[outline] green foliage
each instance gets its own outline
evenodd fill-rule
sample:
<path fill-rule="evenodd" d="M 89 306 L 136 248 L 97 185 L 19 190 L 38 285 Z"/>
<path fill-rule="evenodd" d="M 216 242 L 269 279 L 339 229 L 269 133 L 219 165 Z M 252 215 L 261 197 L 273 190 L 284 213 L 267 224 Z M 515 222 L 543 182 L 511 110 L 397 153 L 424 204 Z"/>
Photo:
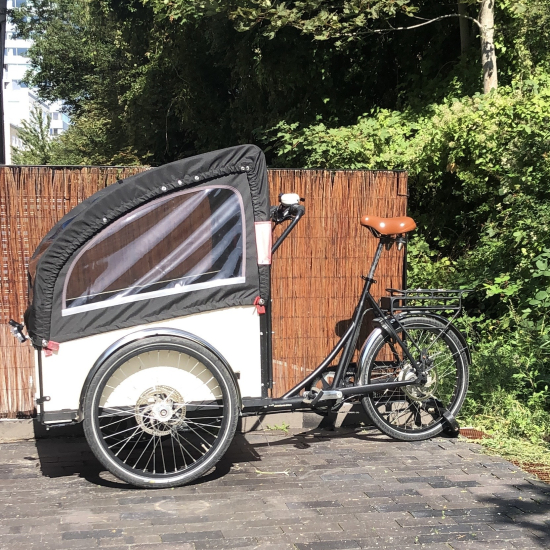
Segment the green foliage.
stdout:
<path fill-rule="evenodd" d="M 535 464 L 542 466 L 541 471 L 548 473 L 550 470 L 550 445 L 545 441 L 542 443 L 531 443 L 528 439 L 509 436 L 502 434 L 500 430 L 490 438 L 483 439 L 478 442 L 482 445 L 489 454 L 497 454 L 503 457 L 514 461 L 529 468 L 530 465 Z"/>
<path fill-rule="evenodd" d="M 23 120 L 19 132 L 19 137 L 23 143 L 23 147 L 19 148 L 12 147 L 12 162 L 15 164 L 22 164 L 41 165 L 50 164 L 53 159 L 55 154 L 56 142 L 49 137 L 49 129 L 51 121 L 51 114 L 45 115 L 41 108 L 37 105 L 31 110 L 29 121 Z"/>
<path fill-rule="evenodd" d="M 473 39 L 471 53 L 460 57 L 457 19 L 449 19 L 408 32 L 363 35 L 363 19 L 374 25 L 410 23 L 414 8 L 425 18 L 449 13 L 449 6 L 433 0 L 410 2 L 350 0 L 341 4 L 318 0 L 292 3 L 235 0 L 231 2 L 176 0 L 134 0 L 122 3 L 115 0 L 29 0 L 23 8 L 14 11 L 13 17 L 22 35 L 35 41 L 28 53 L 31 69 L 26 79 L 47 101 L 62 100 L 76 128 L 84 157 L 106 163 L 129 156 L 147 164 L 161 164 L 196 152 L 257 140 L 262 133 L 282 121 L 310 125 L 321 119 L 328 129 L 354 124 L 360 114 L 384 107 L 391 114 L 405 106 L 422 108 L 428 103 L 442 100 L 452 89 L 459 97 L 481 89 L 478 47 Z M 499 69 L 504 75 L 516 73 L 518 65 L 525 66 L 524 77 L 530 76 L 542 56 L 533 56 L 533 49 L 540 48 L 526 15 L 520 16 L 510 8 L 501 10 L 499 16 L 512 31 L 503 38 L 499 53 Z M 289 11 L 296 25 L 261 16 L 242 33 L 235 30 L 246 15 L 236 16 L 238 10 L 275 10 L 280 14 Z M 335 28 L 329 40 L 315 40 L 326 24 Z M 340 25 L 355 25 L 358 32 L 351 41 L 343 38 L 350 29 L 336 29 Z M 271 39 L 273 24 L 279 29 Z"/>
<path fill-rule="evenodd" d="M 270 426 L 271 425 L 266 425 L 266 429 L 268 430 L 275 431 L 281 431 L 285 433 L 285 434 L 289 434 L 289 429 L 290 425 L 287 423 L 283 421 L 280 425 L 275 424 Z"/>
<path fill-rule="evenodd" d="M 73 147 L 70 139 L 65 139 L 70 149 L 68 156 L 82 162 L 105 164 L 129 158 L 134 164 L 137 159 L 146 164 L 152 158 L 161 163 L 186 154 L 191 146 L 185 124 L 177 115 L 179 106 L 189 99 L 184 78 L 179 72 L 186 60 L 193 60 L 192 70 L 205 58 L 189 46 L 192 36 L 183 43 L 175 44 L 176 30 L 155 25 L 152 11 L 143 7 L 138 0 L 122 4 L 101 0 L 85 2 L 74 0 L 30 0 L 21 9 L 15 10 L 13 17 L 21 35 L 34 41 L 28 53 L 31 69 L 26 78 L 27 83 L 38 90 L 41 97 L 49 101 L 61 99 L 75 126 L 70 135 L 78 142 Z"/>
<path fill-rule="evenodd" d="M 78 123 L 72 125 L 58 138 L 54 164 L 63 165 L 114 165 L 119 166 L 140 165 L 146 162 L 147 155 L 139 157 L 137 151 L 131 145 L 124 147 L 113 147 L 110 131 L 112 127 L 111 121 L 105 113 L 101 115 L 94 111 L 90 112 L 90 107 L 86 106 L 78 118 Z"/>
<path fill-rule="evenodd" d="M 360 118 L 354 126 L 330 128 L 321 122 L 308 126 L 282 123 L 265 135 L 282 166 L 369 168 L 401 168 L 409 170 L 411 195 L 410 209 L 420 228 L 409 245 L 409 287 L 463 287 L 477 290 L 466 301 L 467 315 L 460 321 L 475 350 L 470 389 L 463 414 L 467 421 L 503 437 L 522 438 L 545 449 L 550 435 L 550 332 L 548 317 L 550 302 L 550 166 L 550 82 L 544 74 L 535 80 L 512 85 L 489 95 L 448 99 L 442 103 L 427 106 L 420 112 L 409 109 L 401 111 L 378 110 Z"/>
<path fill-rule="evenodd" d="M 410 16 L 418 11 L 418 7 L 412 6 L 410 0 L 349 0 L 335 2 L 328 0 L 309 0 L 290 3 L 278 0 L 235 0 L 231 2 L 216 0 L 210 2 L 182 0 L 167 2 L 163 0 L 144 0 L 155 6 L 156 12 L 175 21 L 187 22 L 191 19 L 213 13 L 223 13 L 236 24 L 237 29 L 242 32 L 259 26 L 263 35 L 272 39 L 283 27 L 293 27 L 307 34 L 311 34 L 317 40 L 338 39 L 339 43 L 354 40 L 371 31 L 370 25 L 374 22 L 383 21 L 401 15 Z M 390 25 L 383 26 L 388 29 Z"/>

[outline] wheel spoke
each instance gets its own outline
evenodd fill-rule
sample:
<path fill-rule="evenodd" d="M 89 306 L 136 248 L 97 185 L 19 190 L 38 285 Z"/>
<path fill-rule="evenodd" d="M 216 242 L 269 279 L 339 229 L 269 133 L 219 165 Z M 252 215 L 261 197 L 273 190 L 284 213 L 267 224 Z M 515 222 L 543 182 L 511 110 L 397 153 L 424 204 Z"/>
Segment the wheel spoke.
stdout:
<path fill-rule="evenodd" d="M 406 439 L 422 439 L 442 430 L 442 411 L 450 409 L 456 412 L 462 403 L 467 387 L 467 375 L 466 348 L 461 344 L 452 331 L 447 331 L 448 325 L 438 320 L 419 316 L 415 318 L 405 318 L 402 322 L 408 335 L 407 345 L 415 355 L 416 346 L 422 350 L 429 350 L 426 374 L 428 379 L 422 384 L 414 384 L 392 390 L 378 391 L 370 394 L 361 400 L 367 412 L 379 428 L 392 437 L 400 438 L 400 433 L 407 434 Z M 407 380 L 417 374 L 411 364 L 387 335 L 380 335 L 368 359 L 368 367 L 362 382 L 374 385 L 397 380 Z M 393 356 L 393 362 L 388 361 Z"/>
<path fill-rule="evenodd" d="M 177 472 L 177 462 L 175 454 L 174 441 L 174 439 L 171 435 L 170 440 L 172 448 L 173 457 L 174 461 L 174 472 Z"/>
<path fill-rule="evenodd" d="M 181 441 L 183 440 L 184 445 L 188 443 L 191 446 L 200 453 L 201 452 L 203 452 L 201 450 L 196 448 L 193 444 L 189 442 L 175 430 L 171 430 L 172 433 L 180 443 L 180 447 L 182 447 L 182 451 L 184 450 L 195 463 L 197 461 L 196 460 L 192 455 L 185 447 L 181 445 Z"/>
<path fill-rule="evenodd" d="M 115 456 L 118 456 L 120 453 L 131 439 L 131 438 L 135 436 L 135 434 L 139 431 L 139 427 L 136 427 L 135 431 L 127 438 L 124 444 L 115 454 Z"/>
<path fill-rule="evenodd" d="M 193 420 L 189 418 L 187 418 L 186 421 L 187 424 L 191 423 L 197 426 L 202 427 L 206 427 L 215 428 L 219 430 L 220 428 L 220 426 L 215 426 L 214 424 L 200 423 L 196 422 Z"/>
<path fill-rule="evenodd" d="M 195 446 L 189 439 L 185 438 L 183 434 L 182 433 L 176 430 L 172 433 L 175 433 L 179 440 L 180 438 L 183 440 L 184 444 L 188 444 L 190 446 L 202 455 L 204 454 L 204 451 Z"/>
<path fill-rule="evenodd" d="M 155 456 L 156 446 L 157 445 L 156 436 L 154 435 L 152 436 L 153 442 L 153 449 L 149 458 L 143 469 L 143 471 L 146 471 L 149 464 L 151 460 L 151 458 Z M 153 473 L 155 473 L 155 465 L 153 460 Z"/>
<path fill-rule="evenodd" d="M 163 437 L 159 438 L 160 447 L 162 463 L 163 463 L 164 473 L 166 473 L 167 472 L 166 467 L 166 465 L 164 457 L 163 446 L 162 442 L 162 438 Z"/>
<path fill-rule="evenodd" d="M 136 462 L 133 467 L 135 469 L 137 465 L 141 459 L 143 455 L 149 446 L 152 440 L 152 436 L 147 443 L 147 444 L 140 455 L 136 461 Z"/>
<path fill-rule="evenodd" d="M 131 427 L 116 433 L 105 436 L 104 437 L 105 440 L 109 439 L 116 436 L 134 429 L 134 427 Z"/>
<path fill-rule="evenodd" d="M 238 399 L 233 380 L 225 365 L 200 343 L 180 343 L 177 338 L 159 335 L 130 344 L 125 350 L 104 363 L 92 381 L 86 397 L 85 430 L 93 451 L 109 470 L 126 481 L 142 486 L 175 486 L 196 478 L 213 465 L 227 449 L 235 430 L 238 412 Z"/>
<path fill-rule="evenodd" d="M 127 442 L 129 440 L 134 436 L 136 432 L 134 431 L 130 436 L 126 438 L 122 441 L 118 441 L 113 444 L 114 445 L 109 446 L 109 449 L 118 445 L 123 442 Z M 129 429 L 136 429 L 133 427 Z M 127 431 L 129 430 L 124 430 Z"/>
<path fill-rule="evenodd" d="M 125 463 L 127 463 L 127 461 L 132 454 L 142 437 L 144 432 L 141 432 L 138 438 L 134 444 L 134 445 L 130 451 L 127 455 L 125 460 L 122 461 Z"/>

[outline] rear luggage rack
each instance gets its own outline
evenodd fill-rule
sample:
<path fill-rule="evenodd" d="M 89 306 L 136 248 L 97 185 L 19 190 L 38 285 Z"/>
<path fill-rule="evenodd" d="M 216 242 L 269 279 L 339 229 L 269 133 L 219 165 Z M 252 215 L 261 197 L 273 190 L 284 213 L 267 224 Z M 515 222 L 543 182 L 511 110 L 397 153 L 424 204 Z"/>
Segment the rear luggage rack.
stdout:
<path fill-rule="evenodd" d="M 390 288 L 385 290 L 390 293 L 390 296 L 380 298 L 380 306 L 382 310 L 388 311 L 392 315 L 396 312 L 419 311 L 454 311 L 459 312 L 462 308 L 462 299 L 463 295 L 473 291 L 470 289 L 450 290 L 444 289 L 412 289 L 402 290 Z"/>

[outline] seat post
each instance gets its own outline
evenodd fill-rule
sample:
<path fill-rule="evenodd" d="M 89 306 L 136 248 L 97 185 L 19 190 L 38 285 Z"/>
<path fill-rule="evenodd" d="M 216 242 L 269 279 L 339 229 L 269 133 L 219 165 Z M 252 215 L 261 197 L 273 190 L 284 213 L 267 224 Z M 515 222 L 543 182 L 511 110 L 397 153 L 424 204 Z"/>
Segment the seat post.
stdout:
<path fill-rule="evenodd" d="M 379 237 L 379 243 L 368 274 L 367 279 L 367 283 L 372 282 L 377 267 L 379 262 L 384 245 L 383 241 L 384 239 L 383 237 Z"/>

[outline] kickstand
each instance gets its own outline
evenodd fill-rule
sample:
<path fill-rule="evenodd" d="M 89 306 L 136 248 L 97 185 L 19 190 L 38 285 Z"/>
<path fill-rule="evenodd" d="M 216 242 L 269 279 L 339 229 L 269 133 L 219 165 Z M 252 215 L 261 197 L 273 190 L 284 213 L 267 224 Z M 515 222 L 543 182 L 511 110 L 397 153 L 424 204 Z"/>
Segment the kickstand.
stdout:
<path fill-rule="evenodd" d="M 318 429 L 323 429 L 334 432 L 337 418 L 337 413 L 335 412 L 329 411 L 322 419 L 318 426 Z"/>
<path fill-rule="evenodd" d="M 445 410 L 442 414 L 444 421 L 444 431 L 448 436 L 453 437 L 457 437 L 460 433 L 460 427 L 454 415 L 447 410 Z"/>

